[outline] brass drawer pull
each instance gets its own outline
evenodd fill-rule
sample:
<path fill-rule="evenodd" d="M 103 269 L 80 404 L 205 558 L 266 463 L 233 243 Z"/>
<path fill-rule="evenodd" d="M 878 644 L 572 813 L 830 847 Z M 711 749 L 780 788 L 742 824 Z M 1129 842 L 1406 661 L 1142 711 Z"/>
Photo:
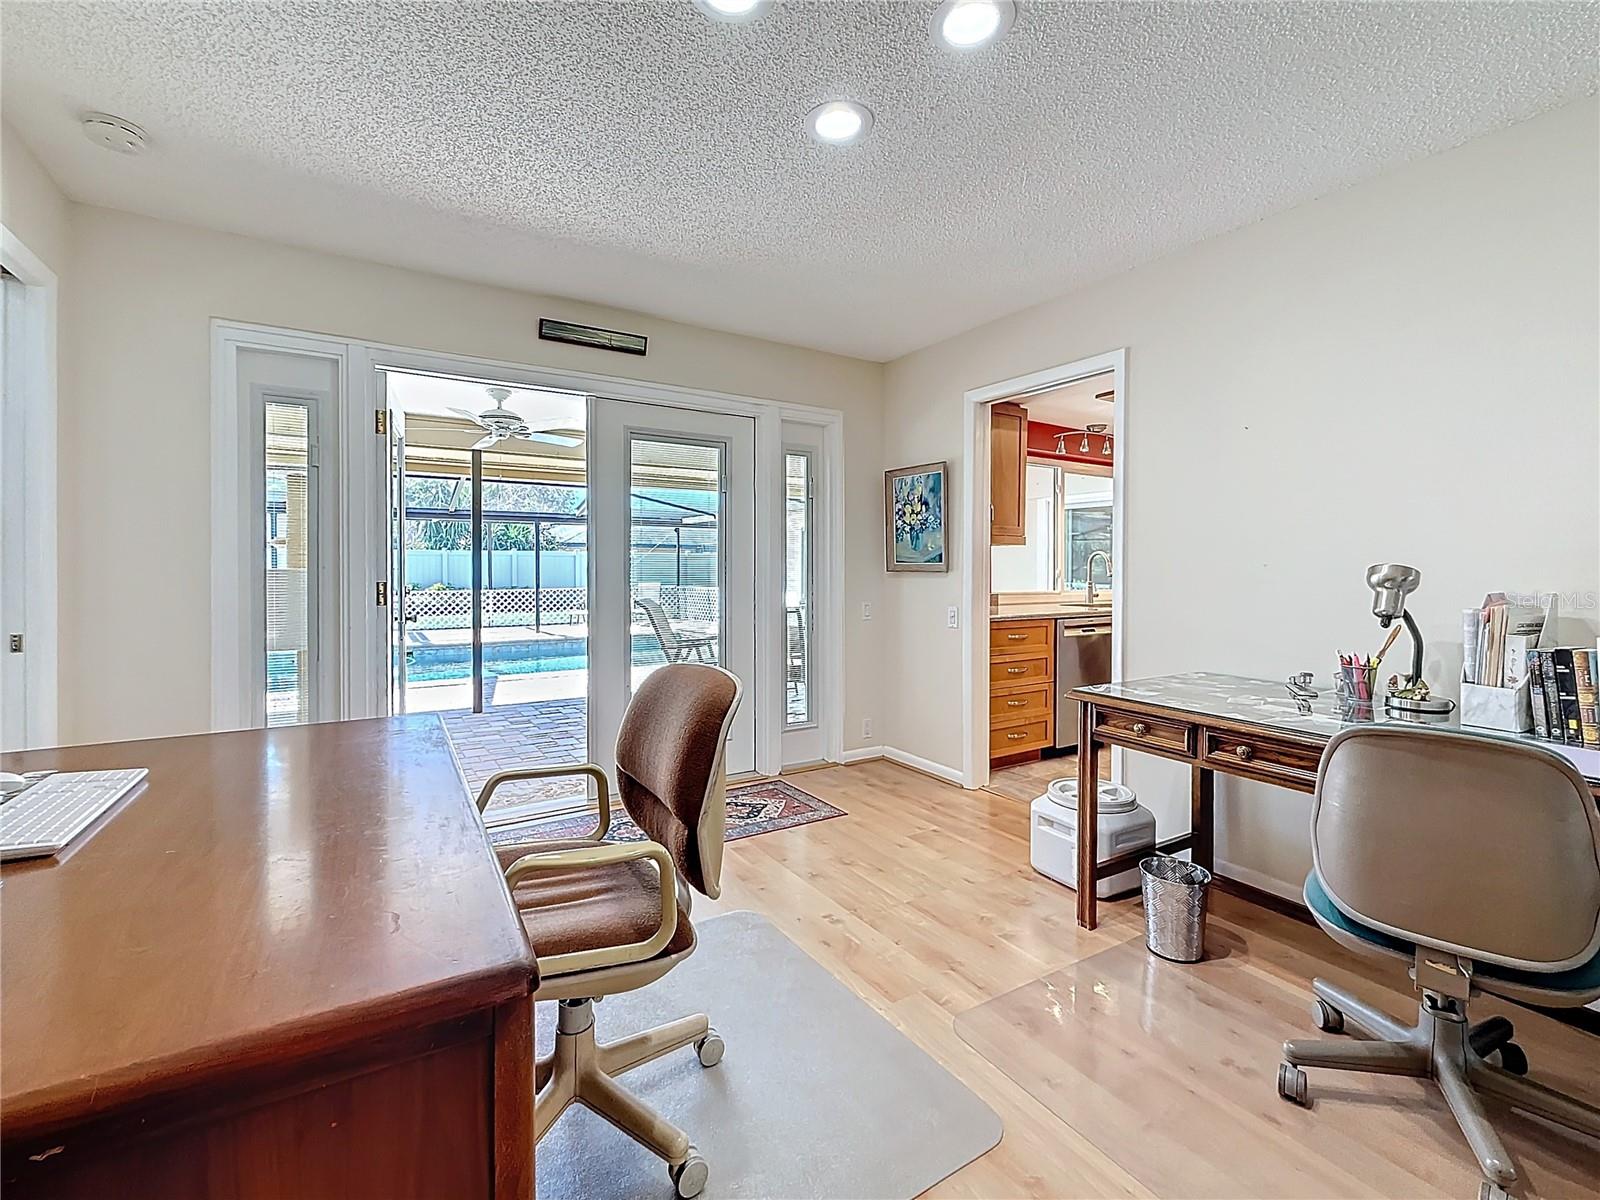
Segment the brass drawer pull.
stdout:
<path fill-rule="evenodd" d="M 1010 675 L 1017 675 L 1026 674 L 1030 668 L 1019 666 L 1007 667 L 1006 673 Z"/>
<path fill-rule="evenodd" d="M 1020 633 L 1007 633 L 1007 640 L 1014 641 L 1019 641 L 1026 640 L 1028 635 Z"/>
<path fill-rule="evenodd" d="M 1241 744 L 1236 746 L 1234 752 L 1237 758 L 1242 761 L 1249 761 L 1253 756 L 1253 751 L 1251 747 L 1247 745 Z"/>
<path fill-rule="evenodd" d="M 1027 707 L 1028 701 L 1020 699 L 1011 699 L 1006 702 L 1008 708 L 1016 708 Z"/>
<path fill-rule="evenodd" d="M 1131 731 L 1135 736 L 1143 736 L 1147 734 L 1149 730 L 1148 726 L 1145 722 L 1137 721 L 1132 724 Z"/>
<path fill-rule="evenodd" d="M 1019 732 L 1011 732 L 1007 734 L 1008 740 L 1022 740 L 1028 736 L 1026 732 L 1017 731 Z"/>

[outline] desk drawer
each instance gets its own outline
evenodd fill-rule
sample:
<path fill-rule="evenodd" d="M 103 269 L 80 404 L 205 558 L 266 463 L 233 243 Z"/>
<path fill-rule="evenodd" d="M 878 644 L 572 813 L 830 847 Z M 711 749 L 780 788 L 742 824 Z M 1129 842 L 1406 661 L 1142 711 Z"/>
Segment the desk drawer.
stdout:
<path fill-rule="evenodd" d="M 1128 745 L 1142 745 L 1160 751 L 1190 755 L 1194 754 L 1194 728 L 1185 723 L 1146 716 L 1103 711 L 1096 709 L 1094 722 L 1097 735 Z"/>
<path fill-rule="evenodd" d="M 1205 729 L 1202 735 L 1202 763 L 1220 770 L 1250 774 L 1308 788 L 1315 784 L 1321 753 L 1320 747 L 1304 746 L 1262 736 Z"/>
<path fill-rule="evenodd" d="M 1052 731 L 1049 719 L 1040 719 L 1022 725 L 992 728 L 990 735 L 990 757 L 995 758 L 1039 750 L 1052 745 Z"/>
<path fill-rule="evenodd" d="M 1022 658 L 996 658 L 990 664 L 990 683 L 992 688 L 1031 683 L 1050 682 L 1053 678 L 1053 658 L 1048 653 L 1037 656 Z"/>
<path fill-rule="evenodd" d="M 990 696 L 990 722 L 992 726 L 1011 725 L 1048 718 L 1051 710 L 1052 691 L 1048 683 L 1039 685 L 995 692 Z"/>
<path fill-rule="evenodd" d="M 991 658 L 996 659 L 1049 652 L 1053 646 L 1054 621 L 1011 620 L 992 623 L 990 631 Z"/>

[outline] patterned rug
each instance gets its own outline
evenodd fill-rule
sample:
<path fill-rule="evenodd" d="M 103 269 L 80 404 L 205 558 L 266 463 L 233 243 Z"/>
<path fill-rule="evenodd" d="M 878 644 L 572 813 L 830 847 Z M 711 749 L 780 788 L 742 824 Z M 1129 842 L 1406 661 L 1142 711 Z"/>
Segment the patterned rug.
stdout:
<path fill-rule="evenodd" d="M 846 815 L 844 811 L 781 780 L 766 780 L 753 783 L 729 786 L 726 797 L 727 821 L 725 839 L 730 841 Z M 491 840 L 498 844 L 523 840 L 535 829 L 541 838 L 555 839 L 587 836 L 594 828 L 595 816 L 590 814 L 540 821 L 528 821 L 490 829 Z M 612 842 L 640 842 L 648 839 L 615 800 L 607 840 Z"/>

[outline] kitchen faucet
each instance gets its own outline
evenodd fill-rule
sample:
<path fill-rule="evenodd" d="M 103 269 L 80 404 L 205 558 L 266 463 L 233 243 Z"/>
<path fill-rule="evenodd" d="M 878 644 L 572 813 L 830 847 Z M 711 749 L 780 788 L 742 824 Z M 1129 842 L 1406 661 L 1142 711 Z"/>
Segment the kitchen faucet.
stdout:
<path fill-rule="evenodd" d="M 1112 582 L 1112 568 L 1109 554 L 1101 549 L 1090 554 L 1086 568 L 1087 576 L 1086 603 L 1092 605 L 1096 603 L 1097 596 L 1094 580 L 1094 564 L 1097 559 L 1105 559 L 1107 585 Z"/>

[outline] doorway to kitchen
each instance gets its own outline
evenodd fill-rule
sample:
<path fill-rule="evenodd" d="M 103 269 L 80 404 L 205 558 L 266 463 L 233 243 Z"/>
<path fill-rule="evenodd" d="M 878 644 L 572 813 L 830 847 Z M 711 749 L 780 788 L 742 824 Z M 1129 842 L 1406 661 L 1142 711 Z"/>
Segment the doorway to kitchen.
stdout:
<path fill-rule="evenodd" d="M 1124 460 L 1121 451 L 1125 425 L 1124 352 L 1117 351 L 968 392 L 965 416 L 974 469 L 968 520 L 971 553 L 963 565 L 963 590 L 974 618 L 964 650 L 964 783 L 1024 800 L 1036 798 L 1053 779 L 1074 774 L 1078 704 L 1066 698 L 1074 687 L 1120 679 L 1122 588 L 1119 584 L 1123 533 Z M 1106 766 L 1116 776 L 1121 758 L 1113 754 Z"/>

